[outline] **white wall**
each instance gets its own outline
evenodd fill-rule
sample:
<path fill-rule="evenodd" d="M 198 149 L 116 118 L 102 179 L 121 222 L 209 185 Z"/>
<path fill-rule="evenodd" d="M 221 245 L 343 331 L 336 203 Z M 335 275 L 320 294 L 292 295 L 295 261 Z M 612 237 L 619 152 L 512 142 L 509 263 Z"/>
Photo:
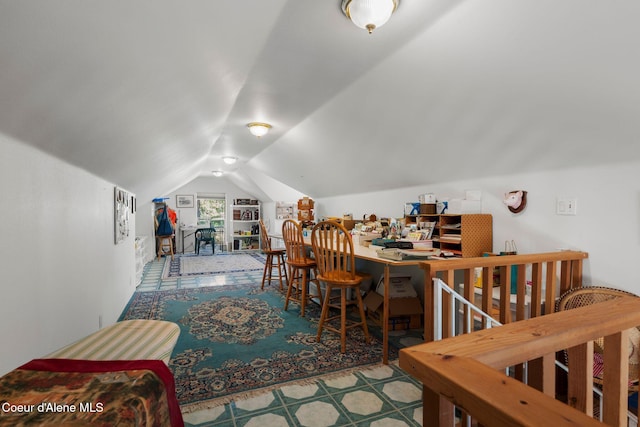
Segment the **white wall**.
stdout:
<path fill-rule="evenodd" d="M 2 187 L 0 203 L 5 229 L 3 243 L 0 247 L 0 263 L 2 295 L 0 299 L 0 375 L 34 358 L 41 357 L 58 348 L 99 329 L 100 317 L 104 327 L 116 321 L 135 289 L 134 237 L 135 233 L 135 216 L 132 220 L 130 237 L 118 245 L 114 245 L 113 202 L 114 185 L 62 161 L 0 135 L 0 180 Z"/>
<path fill-rule="evenodd" d="M 156 197 L 169 197 L 166 201 L 170 207 L 177 211 L 179 224 L 194 225 L 197 221 L 197 194 L 226 194 L 227 202 L 227 220 L 229 220 L 231 211 L 230 205 L 233 203 L 233 199 L 242 198 L 247 198 L 256 199 L 256 197 L 245 192 L 229 180 L 224 177 L 199 177 L 186 184 L 170 194 L 164 195 L 159 195 Z M 138 216 L 138 235 L 142 235 L 153 236 L 153 204 L 149 201 L 143 204 L 138 200 L 139 211 Z M 194 195 L 194 208 L 184 208 L 178 209 L 176 206 L 176 195 Z M 226 241 L 230 242 L 232 230 L 230 226 L 226 226 Z M 179 249 L 181 248 L 181 244 L 177 242 Z"/>
<path fill-rule="evenodd" d="M 375 213 L 379 217 L 402 217 L 404 202 L 416 202 L 419 194 L 430 192 L 435 193 L 439 199 L 464 197 L 464 189 L 482 190 L 482 212 L 493 214 L 494 234 L 494 251 L 500 251 L 506 240 L 515 240 L 520 253 L 555 251 L 559 248 L 569 248 L 589 252 L 589 258 L 585 264 L 585 284 L 606 285 L 640 294 L 640 275 L 637 270 L 640 254 L 640 162 L 634 162 L 560 171 L 536 173 L 441 183 L 397 190 L 337 197 L 316 200 L 317 206 L 316 219 L 325 216 L 340 216 L 346 212 L 352 212 L 357 220 L 365 214 Z M 512 190 L 528 190 L 528 207 L 521 214 L 512 214 L 502 203 L 503 194 Z M 573 196 L 577 198 L 577 216 L 561 216 L 556 214 L 556 200 L 558 196 Z"/>

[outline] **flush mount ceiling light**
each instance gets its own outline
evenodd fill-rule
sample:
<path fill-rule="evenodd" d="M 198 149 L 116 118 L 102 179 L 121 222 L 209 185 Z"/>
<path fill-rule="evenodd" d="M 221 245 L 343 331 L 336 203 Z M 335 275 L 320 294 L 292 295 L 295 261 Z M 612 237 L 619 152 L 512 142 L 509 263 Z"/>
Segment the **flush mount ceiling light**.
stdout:
<path fill-rule="evenodd" d="M 270 124 L 261 122 L 252 122 L 247 124 L 247 128 L 248 127 L 250 132 L 255 136 L 259 138 L 264 135 L 267 134 L 272 127 Z"/>
<path fill-rule="evenodd" d="M 386 23 L 398 6 L 399 0 L 342 0 L 342 11 L 355 25 L 366 30 L 371 34 L 373 30 L 380 27 Z"/>
<path fill-rule="evenodd" d="M 223 174 L 223 172 L 218 170 L 213 170 L 215 171 L 212 171 L 213 176 L 217 177 L 221 177 Z"/>
<path fill-rule="evenodd" d="M 230 165 L 235 163 L 238 159 L 237 157 L 229 156 L 228 156 L 221 157 L 225 163 Z"/>

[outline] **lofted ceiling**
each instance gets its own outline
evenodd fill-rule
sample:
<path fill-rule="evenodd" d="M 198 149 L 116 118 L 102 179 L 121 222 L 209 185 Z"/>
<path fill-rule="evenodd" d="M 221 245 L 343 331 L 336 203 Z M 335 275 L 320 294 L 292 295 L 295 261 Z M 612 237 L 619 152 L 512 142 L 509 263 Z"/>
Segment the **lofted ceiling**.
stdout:
<path fill-rule="evenodd" d="M 143 201 L 168 193 L 216 169 L 251 194 L 268 194 L 261 185 L 274 182 L 316 198 L 427 184 L 445 180 L 639 160 L 640 114 L 640 24 L 640 3 L 635 0 L 588 2 L 581 0 L 403 0 L 389 22 L 371 35 L 351 24 L 341 13 L 340 0 L 20 0 L 0 0 L 0 132 L 8 137 L 39 148 L 136 193 Z M 272 132 L 258 140 L 247 132 L 246 123 L 263 120 L 273 125 Z M 230 166 L 222 162 L 222 155 L 237 156 L 240 161 Z"/>

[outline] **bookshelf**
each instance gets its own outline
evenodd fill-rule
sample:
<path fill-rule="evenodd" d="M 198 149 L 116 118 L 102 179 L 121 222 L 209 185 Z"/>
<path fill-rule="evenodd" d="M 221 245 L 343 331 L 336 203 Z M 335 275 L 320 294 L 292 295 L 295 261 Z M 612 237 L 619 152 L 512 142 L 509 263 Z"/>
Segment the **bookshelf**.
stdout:
<path fill-rule="evenodd" d="M 260 232 L 259 228 L 260 210 L 260 203 L 255 204 L 241 204 L 232 205 L 233 217 L 233 251 L 252 250 L 260 249 Z"/>
<path fill-rule="evenodd" d="M 464 257 L 477 257 L 482 256 L 484 252 L 493 252 L 492 218 L 491 214 L 420 214 L 416 215 L 405 215 L 405 226 L 415 225 L 418 230 L 431 225 L 428 223 L 436 223 L 432 233 L 433 247 L 445 251 L 452 252 L 455 256 Z"/>

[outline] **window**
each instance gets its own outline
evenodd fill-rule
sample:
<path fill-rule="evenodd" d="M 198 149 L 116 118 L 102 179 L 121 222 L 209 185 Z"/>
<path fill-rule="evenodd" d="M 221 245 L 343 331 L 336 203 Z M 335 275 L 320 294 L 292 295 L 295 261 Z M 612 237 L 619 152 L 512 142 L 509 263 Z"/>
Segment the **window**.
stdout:
<path fill-rule="evenodd" d="M 226 199 L 224 195 L 218 196 L 206 196 L 198 195 L 197 202 L 197 212 L 198 226 L 209 226 L 214 228 L 218 231 L 224 230 L 225 224 L 225 219 Z"/>

